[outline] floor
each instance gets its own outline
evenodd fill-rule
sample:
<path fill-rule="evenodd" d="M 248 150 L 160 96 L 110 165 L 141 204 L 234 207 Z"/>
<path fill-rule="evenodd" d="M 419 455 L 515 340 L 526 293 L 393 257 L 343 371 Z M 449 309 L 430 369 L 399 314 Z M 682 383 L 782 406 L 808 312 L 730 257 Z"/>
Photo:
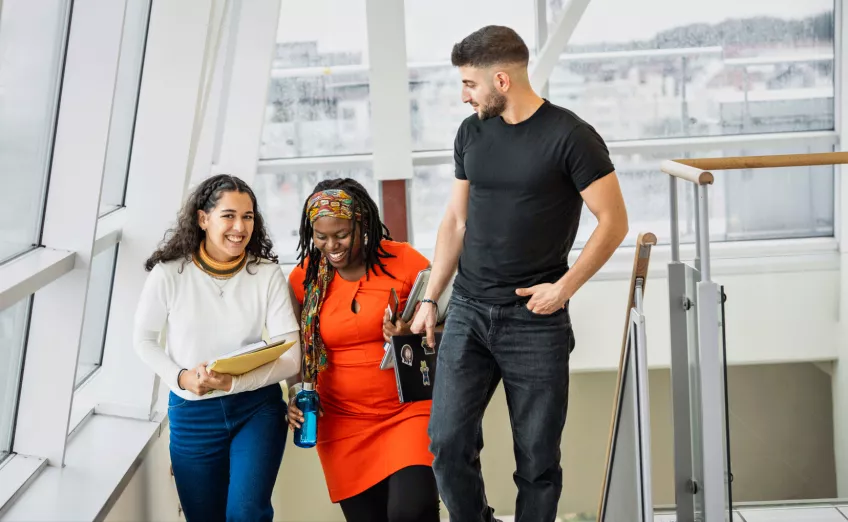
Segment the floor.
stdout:
<path fill-rule="evenodd" d="M 787 506 L 739 508 L 734 510 L 733 522 L 848 522 L 848 504 L 833 506 Z M 676 522 L 675 514 L 658 514 L 654 517 L 656 522 Z"/>
<path fill-rule="evenodd" d="M 834 506 L 786 506 L 764 507 L 741 507 L 734 510 L 733 522 L 848 522 L 848 503 Z M 655 514 L 654 522 L 676 522 L 676 514 Z M 497 516 L 501 522 L 514 522 L 514 516 Z M 568 522 L 559 517 L 556 522 Z"/>

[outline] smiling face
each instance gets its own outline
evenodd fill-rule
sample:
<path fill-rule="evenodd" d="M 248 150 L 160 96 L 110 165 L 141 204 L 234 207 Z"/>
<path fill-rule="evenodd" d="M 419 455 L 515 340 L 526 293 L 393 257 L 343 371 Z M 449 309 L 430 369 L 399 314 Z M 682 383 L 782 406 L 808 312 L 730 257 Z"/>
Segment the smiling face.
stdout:
<path fill-rule="evenodd" d="M 207 212 L 198 210 L 198 224 L 205 232 L 205 244 L 207 252 L 214 260 L 221 262 L 231 262 L 243 254 L 252 236 L 254 228 L 254 207 L 250 194 L 233 191 L 229 191 L 221 194 L 215 207 Z"/>
<path fill-rule="evenodd" d="M 357 232 L 355 238 L 353 233 L 354 221 L 335 217 L 325 216 L 316 219 L 313 225 L 313 242 L 315 246 L 328 260 L 331 265 L 336 269 L 352 268 L 363 263 L 361 247 Z"/>
<path fill-rule="evenodd" d="M 495 84 L 503 85 L 505 74 L 501 72 L 493 73 L 491 69 L 468 66 L 459 67 L 462 80 L 462 101 L 471 105 L 481 120 L 499 116 L 503 113 L 507 105 L 507 96 L 499 91 Z"/>

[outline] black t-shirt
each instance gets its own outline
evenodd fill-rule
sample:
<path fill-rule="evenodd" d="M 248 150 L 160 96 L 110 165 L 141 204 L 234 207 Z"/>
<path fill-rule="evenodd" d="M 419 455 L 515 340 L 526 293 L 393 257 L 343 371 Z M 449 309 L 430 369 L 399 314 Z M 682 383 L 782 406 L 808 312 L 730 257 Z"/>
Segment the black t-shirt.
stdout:
<path fill-rule="evenodd" d="M 514 290 L 542 283 L 554 283 L 568 271 L 568 256 L 576 236 L 583 202 L 580 192 L 596 180 L 614 171 L 605 142 L 593 128 L 574 114 L 545 100 L 543 104 L 530 118 L 515 125 L 508 124 L 500 116 L 481 121 L 475 113 L 461 124 L 455 140 L 456 178 L 471 182 L 464 242 L 454 289 L 459 294 L 492 304 L 508 304 L 521 299 Z"/>

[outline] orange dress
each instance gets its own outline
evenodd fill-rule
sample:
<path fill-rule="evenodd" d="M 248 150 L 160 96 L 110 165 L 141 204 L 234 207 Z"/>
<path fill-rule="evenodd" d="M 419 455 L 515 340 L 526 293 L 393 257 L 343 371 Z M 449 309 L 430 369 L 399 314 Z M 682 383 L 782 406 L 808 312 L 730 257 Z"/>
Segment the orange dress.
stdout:
<path fill-rule="evenodd" d="M 417 274 L 429 265 L 428 260 L 408 244 L 383 240 L 384 249 L 397 257 L 382 260 L 393 279 L 377 268 L 378 275 L 370 272 L 370 280 L 363 276 L 359 281 L 346 281 L 336 273 L 329 286 L 320 314 L 320 333 L 326 349 L 328 368 L 319 374 L 316 387 L 325 413 L 319 420 L 317 450 L 323 469 L 331 500 L 335 503 L 363 492 L 402 468 L 414 465 L 432 466 L 433 456 L 429 450 L 428 424 L 430 415 L 431 401 L 400 404 L 393 370 L 380 370 L 379 365 L 384 354 L 382 324 L 391 288 L 395 288 L 400 301 L 399 314 L 403 309 Z M 298 300 L 303 304 L 305 269 L 298 266 L 291 272 L 289 280 Z M 354 313 L 351 306 L 354 299 L 360 304 L 360 313 Z"/>

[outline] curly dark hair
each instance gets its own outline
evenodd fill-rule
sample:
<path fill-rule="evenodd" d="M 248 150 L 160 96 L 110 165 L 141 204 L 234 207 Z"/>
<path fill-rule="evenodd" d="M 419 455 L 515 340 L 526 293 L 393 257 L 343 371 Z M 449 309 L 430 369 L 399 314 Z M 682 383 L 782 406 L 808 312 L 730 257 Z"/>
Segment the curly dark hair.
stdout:
<path fill-rule="evenodd" d="M 385 274 L 390 277 L 395 278 L 386 268 L 381 259 L 397 257 L 385 250 L 380 240 L 372 240 L 375 238 L 391 240 L 390 231 L 380 219 L 378 207 L 365 188 L 356 180 L 348 178 L 339 178 L 320 182 L 316 185 L 311 194 L 304 204 L 300 229 L 298 262 L 302 268 L 308 256 L 309 261 L 304 280 L 304 289 L 308 288 L 309 283 L 317 278 L 320 260 L 322 255 L 313 242 L 313 227 L 308 215 L 309 199 L 317 192 L 333 189 L 340 189 L 346 191 L 351 197 L 353 201 L 353 214 L 360 213 L 362 217 L 362 226 L 357 226 L 357 220 L 353 221 L 352 237 L 356 238 L 358 234 L 366 269 L 366 277 L 370 278 L 370 271 L 377 275 L 377 266 Z M 365 240 L 366 235 L 373 239 L 367 242 Z"/>
<path fill-rule="evenodd" d="M 205 235 L 198 223 L 198 211 L 212 212 L 225 192 L 247 193 L 252 201 L 254 213 L 254 229 L 245 251 L 254 257 L 248 263 L 248 273 L 251 265 L 257 265 L 264 259 L 277 263 L 278 258 L 273 251 L 273 245 L 265 227 L 265 223 L 258 206 L 256 196 L 250 187 L 240 178 L 230 175 L 221 174 L 206 179 L 190 194 L 179 214 L 176 227 L 167 231 L 162 242 L 144 265 L 146 271 L 151 271 L 157 263 L 180 259 L 184 260 L 183 266 L 192 259 L 192 255 L 197 252 Z"/>
<path fill-rule="evenodd" d="M 508 27 L 490 25 L 482 28 L 467 36 L 460 42 L 454 45 L 451 55 L 452 65 L 457 67 L 468 66 L 480 68 L 484 68 L 502 64 L 522 64 L 526 66 L 529 61 L 529 51 L 523 39 L 512 29 Z"/>

